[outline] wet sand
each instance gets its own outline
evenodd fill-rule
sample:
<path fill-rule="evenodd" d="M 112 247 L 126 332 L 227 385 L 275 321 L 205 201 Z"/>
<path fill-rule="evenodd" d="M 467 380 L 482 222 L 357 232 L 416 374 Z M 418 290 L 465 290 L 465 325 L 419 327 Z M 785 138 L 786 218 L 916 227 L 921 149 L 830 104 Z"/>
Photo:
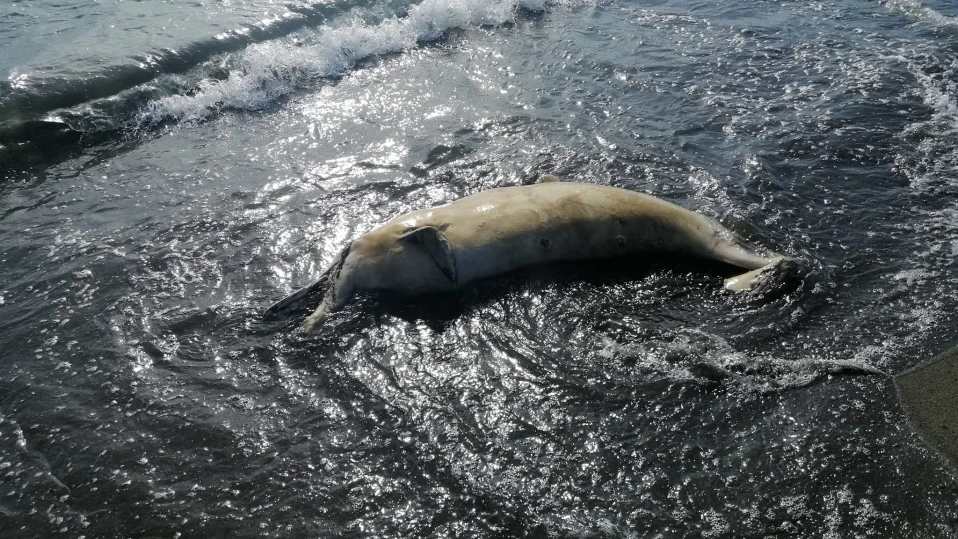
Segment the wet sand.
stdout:
<path fill-rule="evenodd" d="M 941 452 L 958 469 L 958 346 L 948 351 L 896 377 L 901 399 L 910 420 L 926 441 Z"/>

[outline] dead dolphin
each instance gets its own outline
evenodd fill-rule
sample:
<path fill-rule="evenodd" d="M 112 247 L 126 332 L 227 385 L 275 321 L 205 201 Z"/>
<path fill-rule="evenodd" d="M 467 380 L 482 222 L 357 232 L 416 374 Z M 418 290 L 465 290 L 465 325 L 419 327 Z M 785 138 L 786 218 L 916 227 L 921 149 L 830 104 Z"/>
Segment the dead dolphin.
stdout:
<path fill-rule="evenodd" d="M 621 188 L 583 183 L 560 182 L 553 176 L 545 176 L 535 185 L 496 188 L 471 195 L 442 206 L 413 211 L 399 216 L 353 241 L 341 254 L 338 260 L 316 281 L 277 302 L 265 312 L 265 319 L 297 309 L 326 290 L 324 297 L 302 327 L 308 332 L 330 312 L 340 309 L 357 290 L 386 291 L 403 296 L 452 291 L 463 284 L 528 266 L 553 262 L 607 258 L 644 252 L 659 252 L 696 256 L 751 270 L 726 280 L 725 287 L 737 291 L 749 290 L 770 269 L 789 259 L 777 254 L 762 255 L 737 244 L 731 232 L 716 221 L 657 198 Z"/>

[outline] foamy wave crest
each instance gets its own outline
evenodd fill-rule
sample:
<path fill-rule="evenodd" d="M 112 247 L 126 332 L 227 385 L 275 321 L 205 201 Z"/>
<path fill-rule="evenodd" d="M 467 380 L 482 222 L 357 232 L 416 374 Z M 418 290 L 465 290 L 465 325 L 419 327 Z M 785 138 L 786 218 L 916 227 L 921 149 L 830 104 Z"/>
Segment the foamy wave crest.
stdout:
<path fill-rule="evenodd" d="M 918 20 L 945 27 L 954 27 L 958 28 L 958 18 L 945 15 L 935 10 L 924 5 L 918 0 L 886 0 L 881 3 L 889 10 L 901 13 Z"/>
<path fill-rule="evenodd" d="M 939 189 L 942 184 L 948 185 L 951 192 L 955 186 L 953 179 L 958 168 L 958 151 L 955 146 L 958 141 L 958 101 L 954 97 L 958 91 L 955 81 L 958 76 L 953 67 L 937 63 L 927 64 L 928 59 L 905 61 L 917 83 L 915 92 L 930 109 L 932 113 L 930 117 L 907 126 L 901 135 L 901 139 L 914 145 L 914 151 L 896 158 L 898 167 L 909 179 L 912 186 L 919 191 L 930 191 Z"/>
<path fill-rule="evenodd" d="M 629 365 L 629 370 L 649 380 L 664 379 L 687 382 L 710 383 L 722 383 L 732 390 L 757 393 L 766 393 L 808 386 L 824 377 L 836 375 L 883 375 L 882 371 L 859 359 L 848 360 L 809 358 L 794 361 L 768 357 L 753 357 L 736 350 L 724 339 L 716 335 L 696 330 L 678 332 L 670 340 L 652 343 L 639 342 L 626 344 L 606 341 L 599 356 L 614 363 Z"/>
<path fill-rule="evenodd" d="M 411 8 L 405 17 L 388 19 L 374 26 L 358 21 L 322 32 L 314 44 L 298 45 L 289 41 L 264 43 L 248 47 L 239 63 L 239 68 L 233 70 L 225 80 L 204 80 L 188 95 L 173 95 L 150 101 L 139 115 L 139 124 L 149 126 L 166 120 L 185 121 L 203 120 L 221 109 L 258 110 L 317 79 L 341 75 L 359 61 L 374 56 L 402 51 L 441 37 L 450 29 L 484 25 L 498 26 L 515 20 L 517 9 L 540 11 L 544 9 L 544 0 L 426 0 Z"/>

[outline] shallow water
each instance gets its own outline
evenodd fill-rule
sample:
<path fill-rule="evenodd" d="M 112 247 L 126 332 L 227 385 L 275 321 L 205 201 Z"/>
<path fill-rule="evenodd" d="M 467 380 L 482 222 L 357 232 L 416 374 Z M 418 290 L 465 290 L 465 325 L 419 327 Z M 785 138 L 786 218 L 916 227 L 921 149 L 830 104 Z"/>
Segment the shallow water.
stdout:
<path fill-rule="evenodd" d="M 890 377 L 951 344 L 958 304 L 958 153 L 958 10 L 944 2 L 756 2 L 713 5 L 690 2 L 330 2 L 137 2 L 73 0 L 54 7 L 15 1 L 0 10 L 0 173 L 0 344 L 0 513 L 11 536 L 318 536 L 955 537 L 958 533 L 958 477 L 906 424 Z M 722 268 L 655 260 L 537 269 L 477 284 L 446 301 L 394 303 L 361 297 L 312 336 L 293 333 L 293 322 L 263 323 L 259 316 L 270 303 L 319 274 L 349 240 L 402 211 L 446 202 L 490 187 L 528 183 L 545 172 L 654 194 L 718 219 L 751 242 L 810 261 L 811 273 L 785 293 L 754 299 L 721 291 Z"/>

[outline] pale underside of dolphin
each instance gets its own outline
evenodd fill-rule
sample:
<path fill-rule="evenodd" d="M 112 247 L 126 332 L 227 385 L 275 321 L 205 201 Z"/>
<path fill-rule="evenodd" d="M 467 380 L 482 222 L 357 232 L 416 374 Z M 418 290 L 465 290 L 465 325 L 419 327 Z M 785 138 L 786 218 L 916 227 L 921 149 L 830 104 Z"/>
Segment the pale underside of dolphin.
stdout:
<path fill-rule="evenodd" d="M 338 260 L 316 281 L 272 305 L 265 314 L 266 319 L 302 308 L 306 302 L 316 302 L 325 289 L 322 300 L 303 325 L 308 332 L 329 313 L 340 309 L 356 291 L 384 291 L 404 296 L 454 291 L 466 283 L 530 266 L 556 262 L 609 258 L 647 252 L 691 256 L 723 262 L 750 271 L 726 280 L 726 288 L 736 291 L 750 290 L 764 272 L 786 258 L 774 253 L 762 255 L 737 243 L 732 233 L 716 221 L 657 198 L 621 188 L 583 183 L 559 182 L 554 176 L 544 176 L 538 184 L 486 190 L 457 200 L 446 205 L 404 213 L 353 241 L 341 254 Z"/>

